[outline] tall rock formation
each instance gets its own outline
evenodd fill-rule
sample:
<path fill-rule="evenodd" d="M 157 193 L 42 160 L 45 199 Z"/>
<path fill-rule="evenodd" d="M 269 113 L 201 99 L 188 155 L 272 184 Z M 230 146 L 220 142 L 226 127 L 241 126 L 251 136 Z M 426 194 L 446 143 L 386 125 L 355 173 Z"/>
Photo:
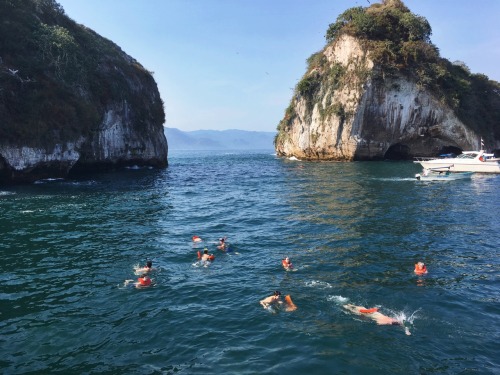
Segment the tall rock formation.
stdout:
<path fill-rule="evenodd" d="M 104 170 L 131 165 L 150 166 L 163 168 L 167 166 L 168 146 L 163 130 L 165 116 L 162 101 L 156 84 L 150 73 L 134 59 L 126 54 L 115 44 L 82 25 L 77 24 L 66 16 L 63 10 L 55 0 L 20 0 L 12 1 L 0 0 L 0 183 L 30 182 L 41 178 L 64 177 L 73 172 Z"/>
<path fill-rule="evenodd" d="M 412 14 L 400 0 L 387 0 L 366 8 L 351 8 L 338 17 L 336 23 L 330 25 L 327 34 L 328 43 L 324 49 L 310 57 L 308 70 L 297 86 L 289 107 L 278 127 L 275 146 L 278 155 L 314 160 L 378 160 L 386 158 L 407 159 L 416 156 L 431 156 L 444 151 L 454 151 L 479 148 L 481 136 L 490 150 L 500 148 L 500 85 L 481 74 L 471 74 L 465 64 L 458 62 L 454 64 L 439 57 L 438 50 L 430 41 L 431 28 L 425 18 Z"/>

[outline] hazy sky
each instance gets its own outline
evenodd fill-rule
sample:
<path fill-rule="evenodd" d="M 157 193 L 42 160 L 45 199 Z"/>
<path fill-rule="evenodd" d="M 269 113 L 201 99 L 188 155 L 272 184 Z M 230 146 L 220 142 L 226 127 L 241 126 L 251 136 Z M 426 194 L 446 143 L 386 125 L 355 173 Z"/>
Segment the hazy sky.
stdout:
<path fill-rule="evenodd" d="M 274 131 L 290 101 L 295 85 L 305 72 L 307 58 L 324 47 L 326 30 L 344 10 L 356 6 L 369 6 L 369 0 L 114 0 L 58 0 L 68 16 L 114 42 L 153 73 L 165 105 L 166 126 L 188 131 L 202 129 L 222 130 L 231 129 Z M 403 0 L 412 12 L 427 18 L 433 30 L 431 40 L 439 49 L 442 57 L 465 62 L 473 73 L 483 73 L 493 80 L 500 81 L 500 0 Z"/>

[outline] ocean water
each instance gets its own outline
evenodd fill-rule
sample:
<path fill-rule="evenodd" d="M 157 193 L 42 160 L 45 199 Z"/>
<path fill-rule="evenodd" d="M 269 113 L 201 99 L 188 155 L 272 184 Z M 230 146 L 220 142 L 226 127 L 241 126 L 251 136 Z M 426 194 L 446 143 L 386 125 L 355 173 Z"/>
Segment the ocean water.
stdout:
<path fill-rule="evenodd" d="M 420 182 L 412 178 L 421 168 L 409 162 L 313 163 L 276 158 L 271 152 L 173 152 L 166 170 L 132 169 L 110 174 L 89 175 L 73 180 L 42 181 L 33 185 L 0 188 L 0 373 L 7 374 L 441 374 L 500 374 L 500 348 L 500 175 L 475 175 L 470 181 Z M 404 326 L 379 325 L 367 318 L 351 314 L 341 306 L 348 303 L 374 308 L 403 322 Z M 298 309 L 291 312 L 279 307 L 271 311 L 263 309 L 258 302 L 276 290 L 290 296 Z M 125 280 L 135 280 L 134 266 L 145 264 L 147 259 L 153 260 L 152 287 L 124 286 Z M 197 251 L 206 247 L 217 257 L 209 267 L 197 263 Z M 412 272 L 416 261 L 425 261 L 430 273 L 418 277 Z M 226 254 L 216 249 L 217 239 L 226 235 L 232 251 Z M 283 256 L 290 256 L 295 268 L 289 273 L 280 266 Z M 191 237 L 198 234 L 204 241 L 198 245 L 192 244 Z"/>

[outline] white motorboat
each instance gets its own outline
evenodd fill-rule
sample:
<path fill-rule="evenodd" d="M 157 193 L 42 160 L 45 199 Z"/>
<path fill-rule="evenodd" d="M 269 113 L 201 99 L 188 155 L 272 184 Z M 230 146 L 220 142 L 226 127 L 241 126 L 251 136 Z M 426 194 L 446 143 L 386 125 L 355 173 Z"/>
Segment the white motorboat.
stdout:
<path fill-rule="evenodd" d="M 487 153 L 483 150 L 478 151 L 465 151 L 461 154 L 455 157 L 427 158 L 421 157 L 415 158 L 414 164 L 415 163 L 421 164 L 424 169 L 446 168 L 451 172 L 468 172 L 491 173 L 500 173 L 500 158 L 495 158 L 493 153 Z"/>
<path fill-rule="evenodd" d="M 425 169 L 421 174 L 416 174 L 415 177 L 417 180 L 424 181 L 450 181 L 457 180 L 470 179 L 474 172 L 459 172 L 451 173 L 448 167 L 444 168 Z"/>

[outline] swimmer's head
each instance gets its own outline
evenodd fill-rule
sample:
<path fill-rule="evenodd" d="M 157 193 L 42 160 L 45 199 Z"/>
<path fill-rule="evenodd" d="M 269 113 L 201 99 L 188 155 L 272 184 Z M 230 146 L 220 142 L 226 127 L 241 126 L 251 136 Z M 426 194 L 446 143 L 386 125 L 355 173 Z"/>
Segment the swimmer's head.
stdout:
<path fill-rule="evenodd" d="M 146 266 L 147 268 L 151 268 L 152 266 L 152 261 L 147 261 Z"/>
<path fill-rule="evenodd" d="M 285 259 L 288 263 L 289 261 L 289 257 L 286 257 Z"/>
<path fill-rule="evenodd" d="M 144 272 L 141 276 L 141 278 L 143 278 L 147 277 L 147 274 L 145 273 Z"/>
<path fill-rule="evenodd" d="M 220 242 L 224 242 L 225 241 L 224 238 L 219 238 L 219 239 Z"/>
<path fill-rule="evenodd" d="M 418 262 L 417 265 L 420 267 L 422 267 L 426 265 L 422 262 Z"/>
<path fill-rule="evenodd" d="M 279 291 L 275 291 L 274 294 L 274 296 L 281 296 L 281 292 Z"/>
<path fill-rule="evenodd" d="M 208 254 L 208 249 L 205 248 L 204 250 L 204 254 Z"/>

